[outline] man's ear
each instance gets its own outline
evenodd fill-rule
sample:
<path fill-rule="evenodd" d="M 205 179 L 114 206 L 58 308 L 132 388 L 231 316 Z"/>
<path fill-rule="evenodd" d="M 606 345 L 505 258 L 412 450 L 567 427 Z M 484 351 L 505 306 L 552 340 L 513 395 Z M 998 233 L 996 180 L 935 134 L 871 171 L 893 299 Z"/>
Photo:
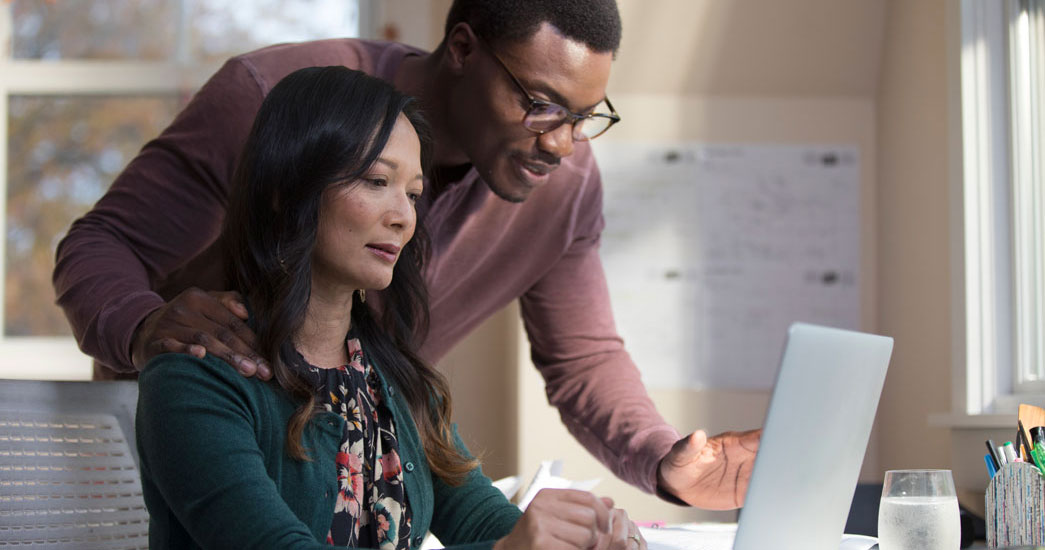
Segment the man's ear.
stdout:
<path fill-rule="evenodd" d="M 446 51 L 445 61 L 449 70 L 455 74 L 461 74 L 467 65 L 477 53 L 479 46 L 478 38 L 468 23 L 460 22 L 452 27 L 445 37 Z"/>

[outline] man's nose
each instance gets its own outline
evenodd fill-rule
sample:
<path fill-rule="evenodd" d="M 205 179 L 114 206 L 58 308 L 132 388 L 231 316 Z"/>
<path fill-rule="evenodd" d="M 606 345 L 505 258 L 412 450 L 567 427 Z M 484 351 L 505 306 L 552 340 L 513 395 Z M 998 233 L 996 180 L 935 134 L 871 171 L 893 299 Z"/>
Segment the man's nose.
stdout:
<path fill-rule="evenodd" d="M 538 137 L 538 148 L 559 158 L 564 158 L 570 156 L 573 151 L 574 140 L 572 135 L 573 131 L 573 123 L 567 122 L 552 130 L 548 131 Z"/>

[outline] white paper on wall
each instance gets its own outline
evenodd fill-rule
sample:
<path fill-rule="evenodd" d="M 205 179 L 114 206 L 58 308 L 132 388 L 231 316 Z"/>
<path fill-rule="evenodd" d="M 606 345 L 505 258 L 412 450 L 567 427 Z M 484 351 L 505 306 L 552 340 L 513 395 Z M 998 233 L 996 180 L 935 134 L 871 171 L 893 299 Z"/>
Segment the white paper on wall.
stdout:
<path fill-rule="evenodd" d="M 606 226 L 600 252 L 608 278 L 617 325 L 649 388 L 769 389 L 773 384 L 788 325 L 799 321 L 851 329 L 859 329 L 860 214 L 859 149 L 849 146 L 659 144 L 592 141 L 604 182 Z"/>

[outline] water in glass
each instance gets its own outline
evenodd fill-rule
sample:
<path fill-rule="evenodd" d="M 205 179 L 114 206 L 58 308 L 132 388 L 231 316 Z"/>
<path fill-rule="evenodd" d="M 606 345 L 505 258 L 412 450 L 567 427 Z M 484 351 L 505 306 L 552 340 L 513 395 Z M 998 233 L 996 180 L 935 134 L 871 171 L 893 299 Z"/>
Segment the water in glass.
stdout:
<path fill-rule="evenodd" d="M 960 527 L 959 508 L 950 470 L 895 470 L 886 472 L 879 512 L 878 533 L 880 550 L 957 550 L 960 546 Z"/>

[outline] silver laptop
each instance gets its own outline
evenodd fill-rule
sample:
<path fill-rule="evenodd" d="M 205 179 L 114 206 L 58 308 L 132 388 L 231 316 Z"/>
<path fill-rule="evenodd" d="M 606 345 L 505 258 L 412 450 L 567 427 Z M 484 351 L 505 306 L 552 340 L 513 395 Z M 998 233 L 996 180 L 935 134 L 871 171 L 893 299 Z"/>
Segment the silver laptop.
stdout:
<path fill-rule="evenodd" d="M 791 326 L 765 423 L 762 438 L 735 538 L 733 550 L 838 550 L 863 460 L 893 346 L 893 338 L 799 323 Z"/>

